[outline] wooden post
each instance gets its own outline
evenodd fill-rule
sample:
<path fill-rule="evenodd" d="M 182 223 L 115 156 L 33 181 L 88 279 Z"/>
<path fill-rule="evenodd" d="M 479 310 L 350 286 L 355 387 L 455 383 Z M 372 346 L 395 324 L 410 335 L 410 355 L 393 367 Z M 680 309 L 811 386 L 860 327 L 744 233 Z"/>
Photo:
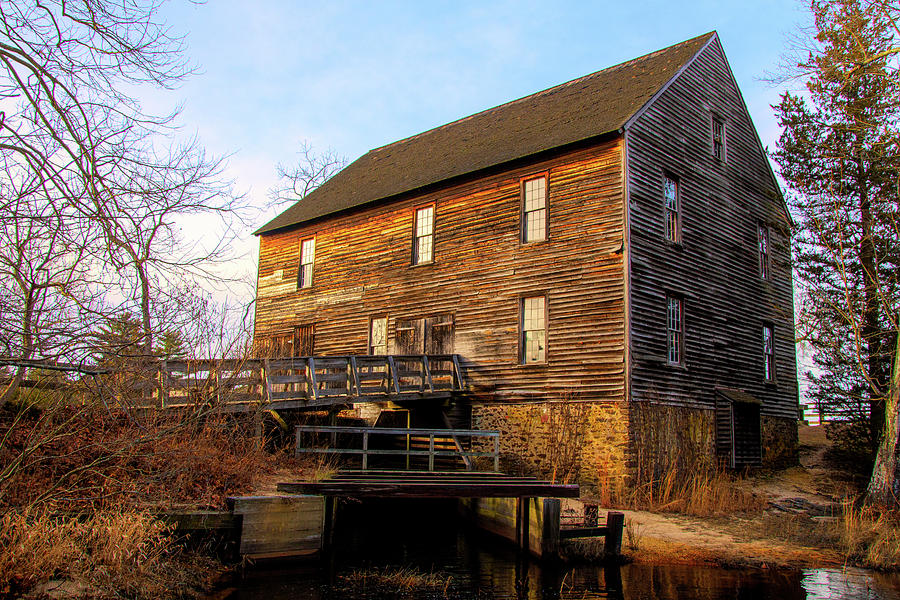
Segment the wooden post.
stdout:
<path fill-rule="evenodd" d="M 362 470 L 367 470 L 368 458 L 368 442 L 369 438 L 368 430 L 363 433 L 363 445 L 362 466 Z"/>
<path fill-rule="evenodd" d="M 409 453 L 411 448 L 411 436 L 407 433 L 405 437 L 406 439 L 406 457 L 405 455 L 406 470 L 410 470 L 410 461 L 411 457 Z M 411 428 L 411 411 L 407 409 L 407 419 L 406 428 L 409 429 Z"/>
<path fill-rule="evenodd" d="M 607 515 L 606 533 L 604 547 L 605 554 L 609 556 L 617 556 L 621 554 L 621 548 L 624 525 L 624 513 L 613 511 L 609 511 Z"/>
<path fill-rule="evenodd" d="M 324 518 L 322 540 L 322 548 L 323 552 L 329 550 L 332 546 L 335 515 L 335 497 L 331 496 L 325 496 L 324 509 Z"/>
<path fill-rule="evenodd" d="M 434 451 L 434 440 L 435 436 L 433 432 L 429 436 L 429 471 L 434 471 L 434 458 L 435 460 Z"/>
<path fill-rule="evenodd" d="M 263 412 L 258 406 L 254 413 L 254 430 L 257 446 L 261 450 L 264 446 L 264 433 Z"/>
<path fill-rule="evenodd" d="M 530 510 L 531 498 L 527 497 L 519 499 L 522 505 L 522 542 L 521 549 L 526 553 L 530 551 Z"/>
<path fill-rule="evenodd" d="M 163 359 L 159 362 L 158 381 L 158 396 L 160 407 L 165 409 L 167 402 L 168 388 L 167 384 L 168 376 L 167 361 Z"/>
<path fill-rule="evenodd" d="M 499 442 L 500 444 L 499 434 L 494 436 L 494 472 L 500 472 L 499 463 Z"/>
<path fill-rule="evenodd" d="M 560 499 L 556 498 L 544 498 L 542 504 L 542 544 L 541 553 L 543 558 L 549 558 L 557 555 L 559 550 L 560 525 L 561 505 Z"/>

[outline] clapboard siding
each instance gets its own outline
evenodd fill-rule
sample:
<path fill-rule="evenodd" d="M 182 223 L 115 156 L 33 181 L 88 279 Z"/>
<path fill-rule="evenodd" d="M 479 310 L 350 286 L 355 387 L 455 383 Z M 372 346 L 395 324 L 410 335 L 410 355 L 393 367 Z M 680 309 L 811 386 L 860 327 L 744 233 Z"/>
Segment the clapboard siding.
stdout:
<path fill-rule="evenodd" d="M 718 40 L 714 39 L 626 131 L 630 232 L 630 293 L 632 398 L 703 408 L 715 407 L 715 386 L 740 388 L 762 400 L 762 415 L 796 418 L 798 406 L 789 240 L 789 222 L 739 92 L 735 86 Z M 685 367 L 666 365 L 666 292 L 684 297 L 685 325 Z M 668 172 L 679 178 L 682 210 L 682 245 L 669 244 L 664 238 L 663 176 Z M 762 326 L 765 321 L 775 324 L 776 339 L 777 385 L 765 384 L 763 376 Z M 757 222 L 768 223 L 771 232 L 772 262 L 770 281 L 761 280 L 758 269 Z M 726 123 L 726 160 L 723 164 L 712 156 L 711 120 L 714 113 Z"/>
<path fill-rule="evenodd" d="M 557 398 L 569 394 L 583 399 L 624 399 L 624 189 L 621 138 L 435 191 L 366 208 L 285 231 L 261 235 L 255 334 L 257 338 L 288 331 L 295 325 L 315 323 L 315 354 L 367 353 L 369 318 L 387 315 L 390 340 L 395 340 L 396 321 L 450 313 L 454 318 L 454 351 L 462 356 L 472 389 L 498 400 Z M 546 294 L 548 317 L 547 365 L 519 365 L 519 303 L 522 295 Z M 542 243 L 520 244 L 520 177 L 548 172 L 549 239 Z M 410 266 L 415 207 L 435 204 L 434 264 Z M 296 290 L 300 240 L 316 237 L 316 255 L 311 289 Z"/>

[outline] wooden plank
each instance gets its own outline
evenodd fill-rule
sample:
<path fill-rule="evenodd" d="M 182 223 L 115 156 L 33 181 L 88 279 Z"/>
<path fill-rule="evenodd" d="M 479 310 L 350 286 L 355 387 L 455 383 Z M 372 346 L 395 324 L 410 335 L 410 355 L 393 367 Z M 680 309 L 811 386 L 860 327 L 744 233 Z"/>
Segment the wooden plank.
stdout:
<path fill-rule="evenodd" d="M 260 236 L 259 288 L 255 334 L 259 338 L 284 327 L 285 319 L 316 323 L 316 349 L 322 354 L 367 354 L 370 315 L 387 315 L 389 344 L 396 345 L 396 323 L 441 314 L 454 316 L 453 350 L 465 357 L 464 368 L 476 401 L 497 398 L 526 401 L 558 398 L 576 388 L 580 399 L 622 400 L 624 387 L 624 189 L 621 142 L 615 141 L 556 155 L 428 193 L 420 194 Z M 548 293 L 548 364 L 524 370 L 518 363 L 519 297 L 540 290 Z M 551 243 L 524 245 L 520 242 L 520 178 L 547 171 Z M 409 238 L 415 206 L 435 202 L 435 262 L 426 268 L 409 269 Z M 312 235 L 317 239 L 316 290 L 296 291 L 298 239 Z M 490 261 L 484 259 L 482 247 L 491 247 Z M 391 371 L 394 393 L 400 388 Z"/>
<path fill-rule="evenodd" d="M 238 528 L 241 523 L 240 518 L 235 516 L 231 511 L 197 511 L 166 511 L 153 514 L 156 518 L 175 525 L 177 531 L 203 531 Z"/>
<path fill-rule="evenodd" d="M 242 517 L 242 525 L 240 551 L 241 555 L 303 554 L 321 549 L 324 512 L 324 498 L 317 496 L 254 496 L 230 498 L 234 514 Z"/>
<path fill-rule="evenodd" d="M 606 536 L 607 532 L 606 526 L 598 527 L 566 527 L 559 530 L 559 538 L 562 540 L 590 537 L 601 537 Z"/>
<path fill-rule="evenodd" d="M 277 485 L 278 491 L 295 494 L 315 494 L 346 497 L 372 497 L 389 498 L 393 497 L 416 498 L 498 497 L 579 497 L 579 487 L 575 485 L 521 482 L 510 483 L 492 482 L 486 484 L 441 482 L 437 483 L 425 482 L 393 482 L 349 483 L 326 481 L 322 482 L 284 482 Z"/>

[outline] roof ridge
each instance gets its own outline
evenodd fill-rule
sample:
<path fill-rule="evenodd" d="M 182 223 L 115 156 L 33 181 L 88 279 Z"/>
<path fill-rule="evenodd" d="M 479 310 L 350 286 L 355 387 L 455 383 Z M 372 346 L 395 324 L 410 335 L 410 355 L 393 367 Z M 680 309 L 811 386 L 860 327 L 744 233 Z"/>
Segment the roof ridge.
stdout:
<path fill-rule="evenodd" d="M 708 32 L 669 46 L 637 57 L 555 85 L 545 89 L 494 106 L 426 130 L 369 150 L 366 154 L 376 153 L 411 140 L 425 136 L 436 131 L 444 129 L 452 125 L 470 120 L 476 117 L 534 98 L 539 97 L 563 88 L 584 81 L 600 74 L 627 67 L 632 64 L 694 42 L 702 38 L 714 35 L 717 31 L 713 30 Z"/>

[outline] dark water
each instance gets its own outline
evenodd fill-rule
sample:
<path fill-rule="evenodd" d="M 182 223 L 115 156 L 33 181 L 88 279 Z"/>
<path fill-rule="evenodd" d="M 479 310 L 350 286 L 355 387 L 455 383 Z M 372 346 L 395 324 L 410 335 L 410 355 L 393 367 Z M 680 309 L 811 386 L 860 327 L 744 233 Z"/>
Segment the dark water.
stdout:
<path fill-rule="evenodd" d="M 426 505 L 394 501 L 390 503 L 342 505 L 339 512 L 332 553 L 318 562 L 250 569 L 228 600 L 315 600 L 331 598 L 425 598 L 500 599 L 618 599 L 625 600 L 678 599 L 691 600 L 772 598 L 789 600 L 818 599 L 900 600 L 900 578 L 852 569 L 844 570 L 823 569 L 807 571 L 731 570 L 704 567 L 632 565 L 612 566 L 540 564 L 523 558 L 508 546 L 470 528 L 456 517 L 453 504 L 437 503 Z M 361 570 L 372 572 L 401 569 L 438 574 L 447 587 L 441 590 L 406 590 L 349 583 L 348 576 Z"/>

